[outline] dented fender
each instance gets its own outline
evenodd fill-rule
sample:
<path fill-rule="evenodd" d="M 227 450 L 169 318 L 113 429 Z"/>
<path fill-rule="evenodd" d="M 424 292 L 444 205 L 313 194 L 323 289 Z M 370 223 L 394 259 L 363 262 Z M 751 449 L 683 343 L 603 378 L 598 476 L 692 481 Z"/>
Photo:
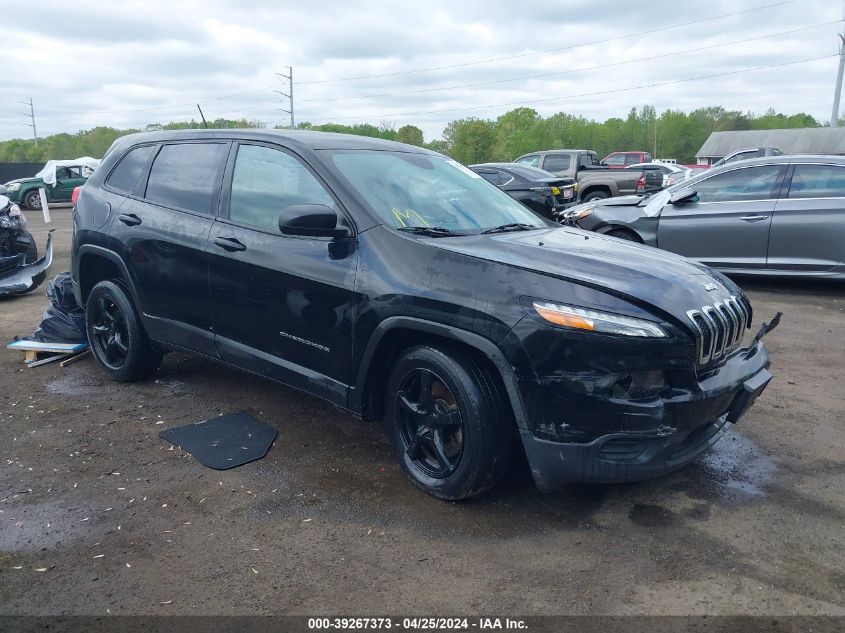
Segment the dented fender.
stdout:
<path fill-rule="evenodd" d="M 45 279 L 53 261 L 52 229 L 49 231 L 48 237 L 44 256 L 30 264 L 21 264 L 4 274 L 0 274 L 0 297 L 27 293 L 39 286 Z M 23 261 L 23 254 L 11 257 L 0 259 L 0 270 L 4 269 L 3 263 L 11 264 L 14 260 Z"/>

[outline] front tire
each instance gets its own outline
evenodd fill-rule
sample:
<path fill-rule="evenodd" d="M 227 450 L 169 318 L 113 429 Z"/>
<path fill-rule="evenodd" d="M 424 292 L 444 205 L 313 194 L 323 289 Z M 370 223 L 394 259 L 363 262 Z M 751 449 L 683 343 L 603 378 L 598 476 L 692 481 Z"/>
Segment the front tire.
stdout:
<path fill-rule="evenodd" d="M 129 296 L 123 286 L 114 281 L 101 281 L 94 286 L 88 297 L 86 305 L 86 329 L 92 352 L 102 367 L 115 381 L 122 382 L 136 381 L 150 376 L 161 364 L 162 354 L 153 348 L 143 328 Z"/>
<path fill-rule="evenodd" d="M 26 193 L 23 198 L 23 204 L 26 209 L 37 211 L 37 210 L 41 210 L 42 207 L 40 195 L 38 190 L 34 189 Z"/>
<path fill-rule="evenodd" d="M 448 500 L 464 499 L 478 494 L 494 486 L 506 473 L 511 459 L 514 443 L 512 413 L 490 371 L 468 355 L 456 350 L 419 346 L 407 350 L 397 360 L 389 376 L 385 406 L 387 428 L 395 454 L 403 469 L 414 484 L 435 497 Z"/>

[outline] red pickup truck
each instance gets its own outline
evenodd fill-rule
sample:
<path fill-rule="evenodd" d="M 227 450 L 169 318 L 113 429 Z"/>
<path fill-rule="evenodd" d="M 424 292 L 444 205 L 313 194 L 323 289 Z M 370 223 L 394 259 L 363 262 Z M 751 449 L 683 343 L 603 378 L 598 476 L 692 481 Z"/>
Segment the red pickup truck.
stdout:
<path fill-rule="evenodd" d="M 652 162 L 652 157 L 650 153 L 642 151 L 617 151 L 609 154 L 601 161 L 602 164 L 614 169 L 622 169 L 628 166 L 636 164 Z"/>

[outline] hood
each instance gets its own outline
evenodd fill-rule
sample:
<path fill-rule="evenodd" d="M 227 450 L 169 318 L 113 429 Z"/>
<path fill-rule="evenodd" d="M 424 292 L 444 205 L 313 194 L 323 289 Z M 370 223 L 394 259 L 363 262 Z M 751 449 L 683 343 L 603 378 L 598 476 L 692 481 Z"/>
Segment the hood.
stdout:
<path fill-rule="evenodd" d="M 562 227 L 520 232 L 427 240 L 431 246 L 482 259 L 520 268 L 590 286 L 624 298 L 636 304 L 653 306 L 687 324 L 686 312 L 739 293 L 738 289 L 722 275 L 716 276 L 705 266 L 669 252 L 570 227 Z M 558 297 L 540 297 L 552 301 L 562 299 Z"/>
<path fill-rule="evenodd" d="M 3 184 L 7 186 L 14 183 L 21 183 L 40 180 L 39 178 L 33 177 L 28 177 L 24 178 L 20 178 L 11 180 Z"/>
<path fill-rule="evenodd" d="M 598 206 L 633 206 L 638 204 L 643 198 L 643 196 L 635 195 L 630 195 L 626 196 L 620 196 L 604 199 L 599 202 Z"/>

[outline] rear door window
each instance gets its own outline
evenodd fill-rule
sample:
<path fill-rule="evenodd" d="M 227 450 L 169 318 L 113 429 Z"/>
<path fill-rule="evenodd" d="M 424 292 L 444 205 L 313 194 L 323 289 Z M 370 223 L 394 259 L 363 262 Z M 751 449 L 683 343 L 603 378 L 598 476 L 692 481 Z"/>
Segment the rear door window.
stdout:
<path fill-rule="evenodd" d="M 570 155 L 566 154 L 550 154 L 545 157 L 543 165 L 543 169 L 550 172 L 565 171 L 569 169 L 570 165 Z"/>
<path fill-rule="evenodd" d="M 794 171 L 789 191 L 788 198 L 792 199 L 811 198 L 824 198 L 845 197 L 845 169 L 841 167 L 822 165 L 796 165 Z"/>
<path fill-rule="evenodd" d="M 153 145 L 148 145 L 135 148 L 125 155 L 109 176 L 106 182 L 108 186 L 126 193 L 132 193 L 137 183 L 154 147 Z"/>
<path fill-rule="evenodd" d="M 636 153 L 626 153 L 625 156 L 625 165 L 633 165 L 642 162 L 648 162 L 646 161 L 641 161 L 641 155 Z"/>
<path fill-rule="evenodd" d="M 238 151 L 233 174 L 228 219 L 278 233 L 278 217 L 285 208 L 293 205 L 318 204 L 335 208 L 334 200 L 323 186 L 300 161 L 283 151 L 268 147 L 255 145 L 240 145 Z"/>
<path fill-rule="evenodd" d="M 228 150 L 228 143 L 184 143 L 164 145 L 154 160 L 147 185 L 145 199 L 175 208 L 205 214 L 213 214 L 217 196 L 217 184 Z"/>

